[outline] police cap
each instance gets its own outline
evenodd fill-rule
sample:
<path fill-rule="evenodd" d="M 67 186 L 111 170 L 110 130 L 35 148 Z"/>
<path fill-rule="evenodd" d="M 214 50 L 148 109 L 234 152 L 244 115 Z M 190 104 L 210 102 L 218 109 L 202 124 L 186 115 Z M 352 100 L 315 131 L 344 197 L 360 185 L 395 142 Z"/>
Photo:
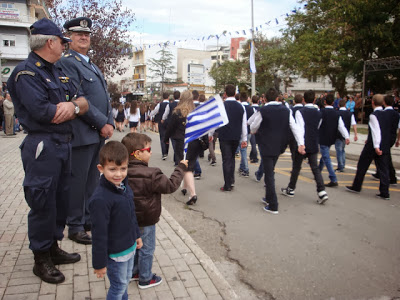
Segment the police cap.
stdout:
<path fill-rule="evenodd" d="M 71 42 L 71 39 L 64 37 L 61 31 L 57 26 L 57 25 L 50 20 L 46 18 L 42 18 L 31 25 L 30 28 L 31 35 L 39 35 L 37 34 L 46 35 L 51 35 L 60 37 L 65 43 L 67 42 Z"/>
<path fill-rule="evenodd" d="M 76 32 L 91 32 L 92 20 L 86 17 L 79 17 L 77 18 L 76 18 L 66 22 L 63 27 L 67 30 L 69 31 Z"/>

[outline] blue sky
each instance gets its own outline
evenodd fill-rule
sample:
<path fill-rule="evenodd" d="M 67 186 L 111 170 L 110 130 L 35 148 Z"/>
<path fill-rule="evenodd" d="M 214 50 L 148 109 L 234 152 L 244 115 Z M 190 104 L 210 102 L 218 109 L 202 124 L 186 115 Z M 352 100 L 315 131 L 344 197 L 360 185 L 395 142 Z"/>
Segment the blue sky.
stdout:
<path fill-rule="evenodd" d="M 227 32 L 226 37 L 221 36 L 219 43 L 228 43 L 231 37 L 243 36 L 250 37 L 251 19 L 251 0 L 205 0 L 201 1 L 187 0 L 172 0 L 168 1 L 150 0 L 125 0 L 124 4 L 135 12 L 137 21 L 133 24 L 131 33 L 135 45 L 144 44 L 155 44 L 160 42 L 181 40 L 180 47 L 201 48 L 207 43 L 196 40 L 205 37 L 206 42 L 209 35 L 220 35 L 225 29 Z M 264 26 L 260 30 L 269 37 L 280 35 L 278 30 L 285 26 L 283 15 L 301 6 L 296 0 L 254 0 L 254 26 Z M 208 44 L 216 44 L 216 37 L 209 39 Z M 279 24 L 276 24 L 275 18 L 278 19 Z M 242 34 L 244 29 L 248 35 Z M 264 23 L 271 21 L 269 26 Z M 240 31 L 239 35 L 234 32 Z"/>

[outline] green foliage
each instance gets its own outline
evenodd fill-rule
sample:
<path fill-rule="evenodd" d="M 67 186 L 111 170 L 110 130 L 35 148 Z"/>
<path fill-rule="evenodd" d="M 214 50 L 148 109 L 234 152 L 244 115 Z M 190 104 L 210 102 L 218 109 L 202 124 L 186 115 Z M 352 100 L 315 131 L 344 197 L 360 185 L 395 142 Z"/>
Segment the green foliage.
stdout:
<path fill-rule="evenodd" d="M 362 74 L 363 61 L 375 58 L 381 58 L 400 55 L 400 4 L 398 0 L 373 1 L 367 0 L 302 0 L 301 3 L 307 3 L 307 10 L 292 15 L 287 18 L 288 24 L 287 28 L 283 30 L 286 56 L 284 63 L 285 68 L 301 72 L 303 76 L 323 75 L 329 77 L 333 85 L 341 94 L 345 93 L 346 77 L 353 76 L 360 81 Z M 370 85 L 377 84 L 371 82 Z"/>
<path fill-rule="evenodd" d="M 228 84 L 238 85 L 241 80 L 242 68 L 242 64 L 238 61 L 226 61 L 219 65 L 216 63 L 214 64 L 208 74 L 214 79 L 215 83 L 215 88 L 217 93 L 224 91 L 225 86 Z"/>
<path fill-rule="evenodd" d="M 168 81 L 166 77 L 168 76 L 166 75 L 172 75 L 177 73 L 175 72 L 174 71 L 174 66 L 172 65 L 173 55 L 170 51 L 167 50 L 165 46 L 162 49 L 157 52 L 160 58 L 156 59 L 157 58 L 152 58 L 148 60 L 149 69 L 153 74 L 152 78 L 159 79 L 160 79 L 161 85 L 162 86 L 161 91 L 163 91 L 163 87 L 164 83 Z"/>

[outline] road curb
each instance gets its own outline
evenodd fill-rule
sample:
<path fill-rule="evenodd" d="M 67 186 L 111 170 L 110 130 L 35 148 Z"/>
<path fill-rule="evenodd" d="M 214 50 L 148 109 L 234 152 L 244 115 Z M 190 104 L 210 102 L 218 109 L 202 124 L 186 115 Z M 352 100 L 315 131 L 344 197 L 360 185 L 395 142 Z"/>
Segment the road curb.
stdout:
<path fill-rule="evenodd" d="M 162 214 L 165 220 L 176 233 L 188 247 L 198 259 L 210 278 L 213 283 L 217 288 L 220 293 L 221 297 L 226 300 L 233 299 L 238 299 L 238 296 L 215 265 L 211 259 L 198 245 L 185 230 L 172 216 L 163 206 L 162 209 Z"/>

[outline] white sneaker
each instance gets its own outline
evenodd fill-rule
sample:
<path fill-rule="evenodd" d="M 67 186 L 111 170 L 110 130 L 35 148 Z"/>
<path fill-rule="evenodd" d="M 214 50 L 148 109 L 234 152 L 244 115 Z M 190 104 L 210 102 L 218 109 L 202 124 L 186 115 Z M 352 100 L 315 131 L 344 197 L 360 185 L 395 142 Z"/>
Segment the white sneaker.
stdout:
<path fill-rule="evenodd" d="M 318 194 L 319 200 L 318 198 L 317 203 L 322 205 L 323 204 L 328 200 L 328 196 L 326 192 L 327 191 L 320 191 Z"/>

